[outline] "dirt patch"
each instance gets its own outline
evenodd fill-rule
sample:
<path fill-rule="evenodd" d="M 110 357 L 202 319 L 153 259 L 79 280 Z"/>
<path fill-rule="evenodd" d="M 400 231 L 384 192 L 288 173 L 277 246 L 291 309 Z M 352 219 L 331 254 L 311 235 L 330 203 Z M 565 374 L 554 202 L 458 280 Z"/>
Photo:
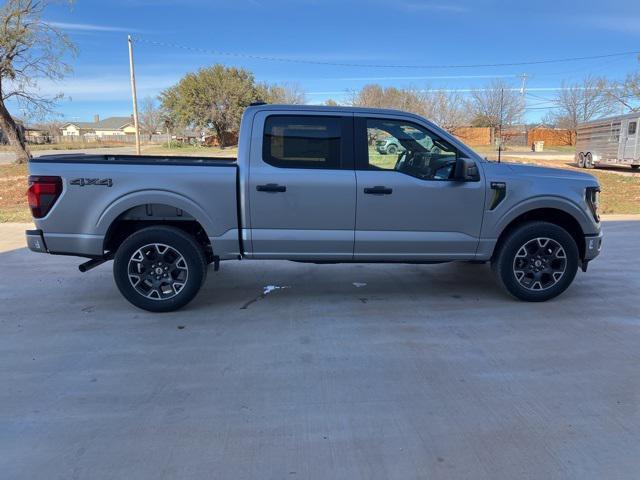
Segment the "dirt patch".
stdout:
<path fill-rule="evenodd" d="M 0 165 L 0 222 L 29 222 L 32 220 L 27 201 L 26 192 L 28 187 L 27 180 L 27 165 L 12 165 Z"/>

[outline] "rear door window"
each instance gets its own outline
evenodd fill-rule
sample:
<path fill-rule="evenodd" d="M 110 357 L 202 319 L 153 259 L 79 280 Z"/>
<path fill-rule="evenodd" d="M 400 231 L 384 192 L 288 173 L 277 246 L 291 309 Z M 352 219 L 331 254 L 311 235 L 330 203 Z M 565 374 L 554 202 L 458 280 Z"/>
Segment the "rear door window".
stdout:
<path fill-rule="evenodd" d="M 273 115 L 266 118 L 263 141 L 263 160 L 270 165 L 281 168 L 340 169 L 342 150 L 342 129 L 343 121 L 342 117 L 312 116 Z"/>

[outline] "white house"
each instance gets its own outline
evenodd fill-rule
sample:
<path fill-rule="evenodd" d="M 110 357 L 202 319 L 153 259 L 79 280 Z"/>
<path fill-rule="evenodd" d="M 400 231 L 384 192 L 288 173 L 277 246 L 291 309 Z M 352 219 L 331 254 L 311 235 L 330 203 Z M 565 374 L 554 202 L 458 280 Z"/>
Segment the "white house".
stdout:
<path fill-rule="evenodd" d="M 98 137 L 106 137 L 116 135 L 135 135 L 134 123 L 131 117 L 109 117 L 101 121 L 97 115 L 94 122 L 70 122 L 63 125 L 60 129 L 63 136 L 84 136 L 86 135 Z"/>

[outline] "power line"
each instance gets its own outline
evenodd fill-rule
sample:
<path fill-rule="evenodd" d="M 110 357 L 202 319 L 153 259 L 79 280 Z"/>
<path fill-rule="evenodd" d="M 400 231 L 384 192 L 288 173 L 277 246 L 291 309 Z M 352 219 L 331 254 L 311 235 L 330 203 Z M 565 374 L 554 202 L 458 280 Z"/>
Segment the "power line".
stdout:
<path fill-rule="evenodd" d="M 255 60 L 304 64 L 360 68 L 385 68 L 408 69 L 463 69 L 520 66 L 563 63 L 636 55 L 640 54 L 640 51 L 630 51 L 588 56 L 538 60 L 522 62 L 512 62 L 477 64 L 412 65 L 408 64 L 364 64 L 326 61 L 307 59 L 299 59 L 232 52 L 227 52 L 183 45 L 175 43 L 158 41 L 135 36 L 134 41 L 161 47 L 173 48 L 218 56 L 223 56 Z"/>

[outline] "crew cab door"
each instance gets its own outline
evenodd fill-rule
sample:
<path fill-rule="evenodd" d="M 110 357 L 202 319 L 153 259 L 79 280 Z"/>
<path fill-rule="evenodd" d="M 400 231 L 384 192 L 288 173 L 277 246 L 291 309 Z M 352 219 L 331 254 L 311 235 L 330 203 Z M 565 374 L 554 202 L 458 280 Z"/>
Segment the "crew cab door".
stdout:
<path fill-rule="evenodd" d="M 357 202 L 354 259 L 435 261 L 442 259 L 473 259 L 477 250 L 482 222 L 485 196 L 484 180 L 462 182 L 453 179 L 455 162 L 460 153 L 454 147 L 424 126 L 411 121 L 395 118 L 355 116 Z M 384 155 L 375 150 L 376 137 L 390 135 L 398 139 L 403 148 L 398 155 Z"/>
<path fill-rule="evenodd" d="M 622 158 L 626 160 L 633 160 L 638 158 L 637 146 L 638 144 L 638 120 L 634 119 L 624 121 L 623 134 L 624 142 L 622 150 Z"/>
<path fill-rule="evenodd" d="M 324 112 L 280 112 L 264 111 L 256 114 L 252 136 L 248 185 L 250 232 L 252 251 L 249 256 L 256 258 L 272 258 L 334 260 L 350 260 L 353 255 L 355 216 L 355 174 L 353 168 L 353 116 Z"/>

